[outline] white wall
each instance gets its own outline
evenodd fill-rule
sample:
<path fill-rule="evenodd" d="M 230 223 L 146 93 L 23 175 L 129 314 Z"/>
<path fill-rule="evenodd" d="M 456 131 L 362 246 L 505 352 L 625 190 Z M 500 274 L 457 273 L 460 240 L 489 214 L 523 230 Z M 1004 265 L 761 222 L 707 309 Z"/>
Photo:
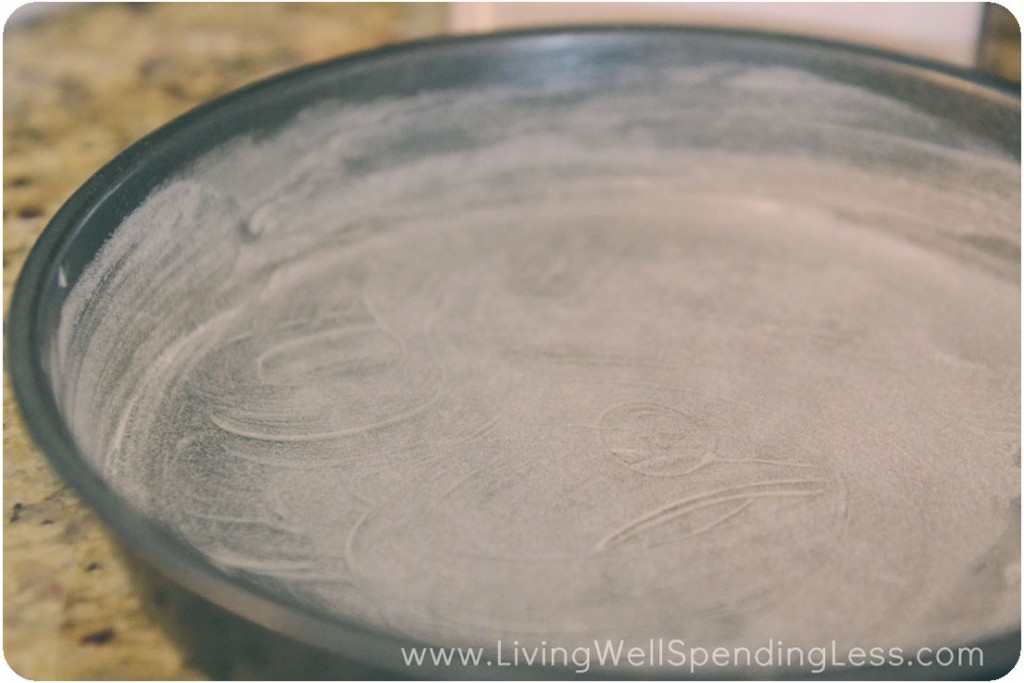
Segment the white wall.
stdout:
<path fill-rule="evenodd" d="M 617 22 L 652 23 L 671 23 L 756 29 L 798 34 L 857 43 L 923 56 L 965 66 L 974 65 L 983 11 L 983 3 L 789 3 L 755 2 L 733 3 L 697 2 L 625 3 L 466 2 L 450 4 L 449 27 L 453 32 L 475 32 L 543 25 Z"/>

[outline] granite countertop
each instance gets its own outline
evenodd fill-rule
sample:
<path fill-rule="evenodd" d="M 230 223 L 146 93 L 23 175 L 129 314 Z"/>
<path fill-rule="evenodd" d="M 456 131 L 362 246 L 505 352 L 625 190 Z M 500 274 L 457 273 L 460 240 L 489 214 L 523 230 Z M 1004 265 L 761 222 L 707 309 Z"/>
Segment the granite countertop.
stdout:
<path fill-rule="evenodd" d="M 80 6 L 4 31 L 4 314 L 26 254 L 50 217 L 78 186 L 115 154 L 145 134 L 201 102 L 256 79 L 302 64 L 349 52 L 442 32 L 445 8 L 438 4 L 324 4 L 160 4 Z M 30 679 L 175 679 L 200 677 L 142 610 L 121 563 L 97 519 L 53 473 L 26 433 L 5 373 L 4 378 L 4 655 L 12 669 Z"/>

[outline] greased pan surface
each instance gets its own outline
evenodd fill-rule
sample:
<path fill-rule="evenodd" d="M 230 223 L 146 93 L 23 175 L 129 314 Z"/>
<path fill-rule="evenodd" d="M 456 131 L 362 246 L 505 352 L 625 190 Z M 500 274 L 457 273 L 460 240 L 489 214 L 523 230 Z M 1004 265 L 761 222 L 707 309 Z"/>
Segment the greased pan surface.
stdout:
<path fill-rule="evenodd" d="M 657 638 L 703 647 L 820 646 L 917 649 L 1010 636 L 1019 630 L 1019 97 L 959 75 L 871 53 L 765 36 L 697 31 L 622 29 L 517 34 L 427 43 L 304 69 L 218 100 L 157 131 L 99 173 L 57 215 L 27 263 L 10 315 L 11 366 L 26 418 L 50 459 L 136 553 L 175 583 L 233 615 L 364 665 L 406 675 L 400 644 L 496 647 L 591 647 L 595 641 L 644 645 Z M 648 663 L 615 674 L 680 674 Z M 727 674 L 767 675 L 762 668 L 724 668 Z"/>

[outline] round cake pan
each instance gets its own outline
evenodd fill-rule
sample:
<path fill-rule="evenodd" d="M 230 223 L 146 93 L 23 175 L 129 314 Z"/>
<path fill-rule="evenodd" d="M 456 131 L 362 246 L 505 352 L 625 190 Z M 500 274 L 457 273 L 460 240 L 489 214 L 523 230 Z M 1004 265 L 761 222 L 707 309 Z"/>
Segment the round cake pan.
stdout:
<path fill-rule="evenodd" d="M 147 603 L 199 666 L 217 677 L 770 677 L 991 678 L 1012 668 L 1020 652 L 1020 92 L 950 68 L 867 50 L 779 36 L 705 30 L 635 27 L 555 30 L 436 40 L 381 50 L 289 72 L 205 104 L 141 140 L 92 177 L 55 216 L 28 257 L 8 320 L 9 366 L 26 423 L 54 467 L 111 528 L 133 566 Z M 447 658 L 417 647 L 466 648 Z"/>

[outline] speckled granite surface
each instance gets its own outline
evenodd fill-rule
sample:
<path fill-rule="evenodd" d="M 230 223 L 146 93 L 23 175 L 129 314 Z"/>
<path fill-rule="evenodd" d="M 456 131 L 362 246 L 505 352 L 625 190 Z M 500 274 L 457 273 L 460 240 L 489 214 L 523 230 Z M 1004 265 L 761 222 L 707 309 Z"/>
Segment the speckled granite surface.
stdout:
<path fill-rule="evenodd" d="M 441 31 L 445 9 L 435 4 L 263 5 L 181 4 L 80 7 L 4 33 L 4 317 L 14 283 L 31 244 L 60 204 L 102 164 L 141 136 L 197 104 L 253 80 L 303 63 Z M 142 612 L 124 571 L 96 519 L 54 475 L 29 439 L 4 374 L 4 654 L 12 669 L 32 679 L 165 679 L 200 677 Z"/>

